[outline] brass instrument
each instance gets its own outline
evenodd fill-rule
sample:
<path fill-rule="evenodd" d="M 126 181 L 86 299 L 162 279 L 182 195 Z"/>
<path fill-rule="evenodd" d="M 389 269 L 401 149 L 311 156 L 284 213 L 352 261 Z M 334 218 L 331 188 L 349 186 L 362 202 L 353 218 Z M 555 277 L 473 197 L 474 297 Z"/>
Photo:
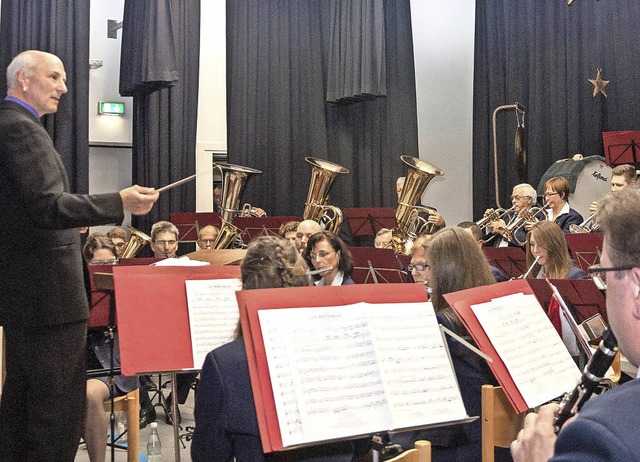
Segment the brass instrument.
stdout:
<path fill-rule="evenodd" d="M 527 241 L 522 241 L 517 238 L 517 232 L 527 224 L 530 223 L 534 224 L 540 221 L 535 215 L 542 214 L 546 217 L 545 209 L 549 206 L 546 204 L 542 207 L 531 207 L 528 209 L 520 211 L 515 219 L 503 230 L 498 231 L 506 241 L 515 242 L 517 245 L 524 246 Z"/>
<path fill-rule="evenodd" d="M 338 207 L 327 205 L 327 201 L 329 190 L 337 174 L 346 174 L 350 171 L 342 166 L 325 160 L 312 157 L 305 157 L 305 160 L 312 165 L 311 179 L 307 198 L 303 215 L 303 220 L 312 220 L 318 222 L 323 229 L 336 234 L 343 220 L 343 213 Z"/>
<path fill-rule="evenodd" d="M 230 248 L 232 243 L 242 234 L 241 230 L 233 224 L 233 219 L 243 211 L 239 209 L 242 194 L 247 181 L 252 174 L 261 173 L 262 171 L 246 167 L 220 162 L 215 164 L 220 170 L 223 176 L 222 188 L 221 217 L 222 222 L 220 231 L 212 248 L 215 249 L 225 249 Z"/>
<path fill-rule="evenodd" d="M 392 231 L 392 241 L 395 254 L 408 254 L 414 241 L 419 234 L 433 232 L 435 225 L 420 217 L 419 213 L 423 212 L 431 214 L 431 210 L 425 207 L 416 205 L 428 184 L 434 177 L 445 175 L 442 170 L 431 164 L 414 157 L 404 155 L 400 158 L 408 167 L 406 179 L 399 198 L 395 216 L 397 224 Z"/>
<path fill-rule="evenodd" d="M 134 258 L 141 249 L 146 245 L 152 242 L 151 237 L 144 233 L 128 225 L 127 227 L 130 233 L 130 237 L 124 249 L 120 258 Z"/>
<path fill-rule="evenodd" d="M 579 225 L 573 224 L 570 225 L 569 229 L 571 234 L 588 233 L 595 232 L 599 229 L 599 225 L 594 219 L 598 212 L 598 209 L 593 213 Z"/>
<path fill-rule="evenodd" d="M 514 211 L 515 206 L 510 207 L 512 208 L 506 209 L 502 208 L 492 209 L 484 214 L 486 215 L 475 223 L 480 227 L 480 230 L 484 232 L 485 230 L 490 224 L 502 219 L 503 220 L 510 215 Z M 498 234 L 491 234 L 488 238 L 483 240 L 483 244 L 489 242 L 495 238 Z"/>

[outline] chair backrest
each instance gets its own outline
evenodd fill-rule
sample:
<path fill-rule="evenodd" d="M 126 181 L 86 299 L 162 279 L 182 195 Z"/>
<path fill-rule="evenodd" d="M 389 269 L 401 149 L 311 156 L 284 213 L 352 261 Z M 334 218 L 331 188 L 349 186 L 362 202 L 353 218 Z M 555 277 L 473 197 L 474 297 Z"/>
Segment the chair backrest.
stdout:
<path fill-rule="evenodd" d="M 125 412 L 127 416 L 127 462 L 139 462 L 140 429 L 139 412 L 140 408 L 139 389 L 135 389 L 134 391 L 130 392 L 123 396 L 114 398 L 114 412 Z M 110 412 L 111 408 L 111 402 L 107 400 L 104 404 L 105 411 Z"/>
<path fill-rule="evenodd" d="M 502 387 L 495 387 L 491 385 L 483 385 L 481 390 L 482 408 L 482 462 L 494 462 L 494 446 L 508 448 L 513 440 L 515 440 L 519 431 L 523 428 L 526 412 L 518 414 L 513 408 L 503 390 Z"/>
<path fill-rule="evenodd" d="M 387 462 L 431 462 L 431 444 L 429 441 L 419 440 L 414 443 L 414 449 L 410 449 L 391 459 L 387 460 Z"/>

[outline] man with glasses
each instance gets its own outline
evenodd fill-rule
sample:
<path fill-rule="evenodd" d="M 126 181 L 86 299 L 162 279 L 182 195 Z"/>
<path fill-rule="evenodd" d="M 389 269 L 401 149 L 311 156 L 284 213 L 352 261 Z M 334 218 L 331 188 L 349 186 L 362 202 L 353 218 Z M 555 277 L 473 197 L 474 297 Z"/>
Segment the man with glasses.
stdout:
<path fill-rule="evenodd" d="M 215 226 L 211 225 L 206 225 L 198 230 L 198 238 L 197 242 L 200 249 L 205 250 L 211 250 L 217 238 L 219 233 L 219 229 Z"/>
<path fill-rule="evenodd" d="M 115 246 L 116 250 L 116 257 L 121 258 L 127 243 L 127 235 L 124 229 L 117 227 L 110 229 L 107 235 L 112 241 Z"/>
<path fill-rule="evenodd" d="M 509 214 L 489 223 L 485 228 L 483 235 L 483 239 L 491 246 L 502 247 L 512 246 L 524 248 L 524 244 L 519 246 L 518 242 L 526 242 L 526 233 L 534 223 L 532 222 L 527 222 L 521 227 L 517 229 L 511 239 L 506 239 L 503 235 L 504 231 L 518 219 L 518 215 L 536 205 L 536 200 L 537 196 L 536 191 L 532 186 L 526 183 L 522 183 L 514 186 L 511 197 L 512 209 Z M 485 212 L 485 216 L 493 212 L 493 209 L 489 209 Z M 535 218 L 545 218 L 542 216 Z"/>
<path fill-rule="evenodd" d="M 167 221 L 161 221 L 154 224 L 151 229 L 151 249 L 153 250 L 155 258 L 176 258 L 177 255 L 179 231 L 175 225 Z"/>
<path fill-rule="evenodd" d="M 634 379 L 587 402 L 574 420 L 568 420 L 556 437 L 553 428 L 553 419 L 559 405 L 552 403 L 541 408 L 538 414 L 529 414 L 526 418 L 524 428 L 512 444 L 511 449 L 515 462 L 558 461 L 621 461 L 640 460 L 640 446 L 637 442 L 640 435 L 640 378 L 637 374 Z M 601 265 L 590 268 L 590 273 L 607 274 L 607 311 L 611 329 L 617 340 L 620 350 L 634 367 L 640 365 L 640 226 L 640 189 L 627 188 L 616 193 L 607 195 L 600 204 L 599 221 L 604 237 Z"/>

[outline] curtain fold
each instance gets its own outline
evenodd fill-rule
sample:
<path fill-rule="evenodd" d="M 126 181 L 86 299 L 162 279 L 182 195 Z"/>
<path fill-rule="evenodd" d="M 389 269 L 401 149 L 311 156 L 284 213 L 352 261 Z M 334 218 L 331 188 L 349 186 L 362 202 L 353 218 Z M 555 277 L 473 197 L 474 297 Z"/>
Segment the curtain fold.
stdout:
<path fill-rule="evenodd" d="M 480 217 L 486 208 L 495 207 L 493 172 L 493 148 L 491 114 L 496 107 L 517 101 L 527 108 L 526 122 L 529 142 L 528 182 L 536 188 L 540 179 L 554 161 L 577 154 L 604 156 L 601 131 L 636 130 L 640 119 L 640 108 L 635 102 L 635 97 L 640 91 L 640 80 L 636 78 L 640 71 L 640 60 L 634 38 L 640 31 L 640 23 L 637 19 L 637 3 L 633 0 L 618 0 L 614 2 L 576 2 L 569 7 L 563 2 L 552 0 L 532 0 L 516 2 L 505 0 L 488 0 L 476 3 L 476 29 L 475 33 L 473 154 L 474 166 L 474 216 Z M 512 187 L 518 182 L 513 145 L 515 120 L 513 112 L 506 111 L 498 114 L 498 144 L 501 200 L 503 206 L 508 203 Z M 595 78 L 597 67 L 602 67 L 603 78 L 612 82 L 607 87 L 608 98 L 600 95 L 593 97 L 593 86 L 587 80 Z"/>
<path fill-rule="evenodd" d="M 56 54 L 64 64 L 67 75 L 68 92 L 61 100 L 57 113 L 44 116 L 43 122 L 61 156 L 68 175 L 71 193 L 88 193 L 88 160 L 89 152 L 88 129 L 89 41 L 89 2 L 78 2 L 71 0 L 2 0 L 0 16 L 0 86 L 6 93 L 6 68 L 12 59 L 22 51 L 34 49 Z"/>
<path fill-rule="evenodd" d="M 243 200 L 264 208 L 270 215 L 302 215 L 312 169 L 304 160 L 305 156 L 321 157 L 347 167 L 351 173 L 336 177 L 331 192 L 330 203 L 342 207 L 396 206 L 395 179 L 403 173 L 400 155 L 418 156 L 414 66 L 409 4 L 408 0 L 384 1 L 385 55 L 387 97 L 348 105 L 326 103 L 331 26 L 331 3 L 321 0 L 283 0 L 264 2 L 257 0 L 227 0 L 227 69 L 228 153 L 230 162 L 260 169 L 264 172 L 248 181 Z"/>
<path fill-rule="evenodd" d="M 133 182 L 145 186 L 161 187 L 195 173 L 195 164 L 199 69 L 200 0 L 171 0 L 170 11 L 166 10 L 167 3 L 149 0 L 143 10 L 148 12 L 157 2 L 158 14 L 146 17 L 170 18 L 171 31 L 159 36 L 155 31 L 161 27 L 168 27 L 166 21 L 159 24 L 150 23 L 140 29 L 149 32 L 149 37 L 137 37 L 147 42 L 146 49 L 153 57 L 141 57 L 146 64 L 155 63 L 159 68 L 146 70 L 147 75 L 162 75 L 167 69 L 163 53 L 167 53 L 167 62 L 175 58 L 175 71 L 178 78 L 168 87 L 143 84 L 136 86 L 133 95 L 134 102 L 132 167 L 133 171 Z M 157 204 L 148 215 L 133 218 L 133 226 L 148 233 L 152 224 L 160 220 L 169 220 L 169 212 L 186 212 L 195 210 L 195 182 L 190 182 L 161 194 Z M 140 27 L 140 17 L 127 23 L 127 19 L 138 10 L 140 1 L 126 0 L 123 30 L 122 56 L 131 56 L 136 45 L 124 38 L 127 27 Z M 172 44 L 166 43 L 165 39 L 170 36 L 174 39 Z"/>

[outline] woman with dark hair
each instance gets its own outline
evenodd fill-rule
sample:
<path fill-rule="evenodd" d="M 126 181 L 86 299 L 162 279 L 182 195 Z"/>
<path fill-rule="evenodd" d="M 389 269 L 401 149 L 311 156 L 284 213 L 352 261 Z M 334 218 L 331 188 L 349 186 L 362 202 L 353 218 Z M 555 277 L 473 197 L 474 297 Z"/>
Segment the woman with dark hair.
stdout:
<path fill-rule="evenodd" d="M 569 254 L 566 239 L 560 227 L 555 223 L 548 221 L 543 221 L 535 224 L 527 235 L 526 246 L 527 267 L 533 267 L 529 274 L 528 278 L 571 279 L 583 279 L 588 276 L 580 269 L 574 266 Z M 538 259 L 535 265 L 534 262 L 537 257 Z"/>
<path fill-rule="evenodd" d="M 196 424 L 191 447 L 192 461 L 215 461 L 260 462 L 266 460 L 262 448 L 241 326 L 238 322 L 235 340 L 215 349 L 208 354 L 203 365 L 194 410 Z M 241 264 L 241 274 L 243 290 L 303 286 L 311 285 L 305 262 L 290 242 L 277 236 L 260 237 L 249 244 L 246 255 Z M 356 451 L 351 441 L 319 445 L 270 454 L 269 461 L 294 461 L 345 462 L 356 460 L 356 453 L 369 450 L 366 444 L 361 451 Z"/>
<path fill-rule="evenodd" d="M 353 267 L 351 255 L 346 245 L 338 236 L 331 232 L 327 231 L 322 231 L 311 236 L 307 244 L 304 255 L 305 259 L 317 270 L 327 269 L 318 273 L 322 277 L 314 283 L 318 286 L 334 286 L 355 284 L 350 276 L 352 272 Z"/>
<path fill-rule="evenodd" d="M 570 224 L 582 224 L 583 218 L 579 212 L 571 208 L 568 202 L 570 191 L 570 183 L 563 177 L 553 177 L 546 182 L 544 186 L 544 202 L 547 206 L 547 219 L 552 222 L 556 223 L 564 233 L 570 233 Z"/>
<path fill-rule="evenodd" d="M 474 343 L 467 330 L 444 298 L 445 294 L 471 288 L 495 283 L 495 279 L 490 270 L 488 261 L 470 233 L 460 228 L 448 227 L 439 231 L 423 245 L 430 268 L 429 280 L 432 291 L 431 300 L 439 323 L 471 343 Z M 433 460 L 481 461 L 481 424 L 479 419 L 472 423 L 434 429 L 420 432 L 402 433 L 394 436 L 393 440 L 406 448 L 411 447 L 416 440 L 424 439 L 432 442 Z M 487 364 L 486 361 L 447 335 L 446 339 L 466 410 L 469 416 L 479 416 L 481 412 L 481 387 L 485 384 L 498 384 Z"/>

